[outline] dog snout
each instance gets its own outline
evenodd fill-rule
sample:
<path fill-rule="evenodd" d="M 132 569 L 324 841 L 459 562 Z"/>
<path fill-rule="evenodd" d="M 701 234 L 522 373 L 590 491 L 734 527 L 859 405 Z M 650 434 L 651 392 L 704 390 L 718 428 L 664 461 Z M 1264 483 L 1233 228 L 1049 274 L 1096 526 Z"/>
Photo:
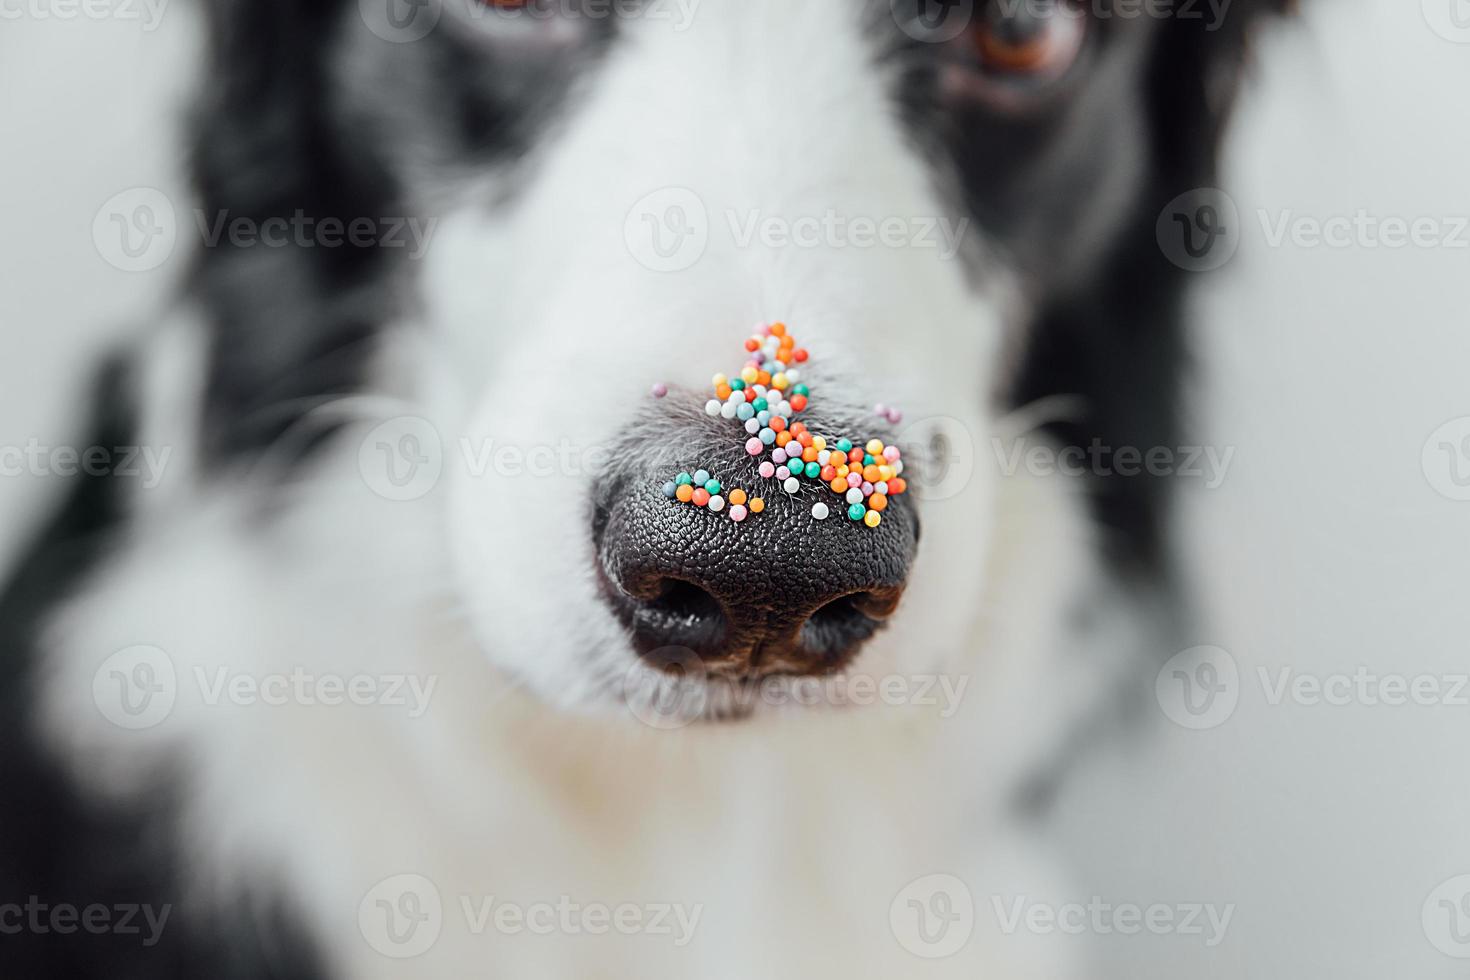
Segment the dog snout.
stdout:
<path fill-rule="evenodd" d="M 725 514 L 666 498 L 661 486 L 677 471 L 707 468 L 709 456 L 702 455 L 666 472 L 641 472 L 609 486 L 607 498 L 599 501 L 593 531 L 604 593 L 641 657 L 660 668 L 687 670 L 692 653 L 703 671 L 742 680 L 772 675 L 819 675 L 834 672 L 848 663 L 897 608 L 917 548 L 918 523 L 909 500 L 894 499 L 877 528 L 848 520 L 841 499 L 820 484 L 804 483 L 798 493 L 788 495 L 775 480 L 760 478 L 751 460 L 725 456 L 725 487 L 739 487 L 765 502 L 764 510 L 738 523 Z M 818 501 L 828 504 L 833 516 L 816 521 L 811 510 Z M 692 434 L 683 434 L 682 444 L 693 445 Z"/>

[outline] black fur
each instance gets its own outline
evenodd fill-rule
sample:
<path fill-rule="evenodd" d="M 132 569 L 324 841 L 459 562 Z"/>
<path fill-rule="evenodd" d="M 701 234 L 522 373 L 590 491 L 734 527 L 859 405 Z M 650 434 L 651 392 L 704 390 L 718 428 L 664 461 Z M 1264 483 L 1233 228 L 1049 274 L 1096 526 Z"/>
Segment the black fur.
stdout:
<path fill-rule="evenodd" d="M 126 477 L 104 474 L 77 478 L 59 513 L 40 533 L 16 566 L 19 571 L 0 593 L 0 785 L 0 975 L 10 980 L 158 980 L 172 978 L 313 980 L 323 975 L 281 897 L 241 895 L 230 915 L 197 904 L 184 887 L 187 869 L 178 863 L 173 802 L 163 788 L 144 805 L 124 809 L 88 799 L 49 756 L 36 737 L 34 677 L 40 631 L 47 616 L 104 559 L 126 516 Z M 114 358 L 99 376 L 91 446 L 136 445 L 134 408 L 125 362 Z M 49 917 L 57 906 L 108 908 L 108 929 L 96 933 Z M 155 934 L 140 911 L 151 908 L 160 927 Z"/>
<path fill-rule="evenodd" d="M 1234 3 L 1220 28 L 1209 31 L 1203 21 L 1173 20 L 1162 22 L 1137 94 L 1142 101 L 1147 141 L 1141 195 L 1101 261 L 1076 288 L 1050 294 L 1032 331 L 1011 401 L 1018 405 L 1051 395 L 1081 395 L 1085 416 L 1049 427 L 1066 445 L 1087 447 L 1095 440 L 1108 447 L 1177 447 L 1187 439 L 1187 408 L 1180 397 L 1190 370 L 1183 307 L 1193 275 L 1169 262 L 1156 238 L 1155 223 L 1166 205 L 1180 193 L 1217 185 L 1217 159 L 1232 97 L 1246 63 L 1248 32 L 1261 15 L 1281 9 L 1278 0 Z M 1171 490 L 1168 476 L 1096 476 L 1092 482 L 1096 514 L 1109 533 L 1108 548 L 1125 570 L 1156 576 L 1169 566 L 1167 527 Z"/>

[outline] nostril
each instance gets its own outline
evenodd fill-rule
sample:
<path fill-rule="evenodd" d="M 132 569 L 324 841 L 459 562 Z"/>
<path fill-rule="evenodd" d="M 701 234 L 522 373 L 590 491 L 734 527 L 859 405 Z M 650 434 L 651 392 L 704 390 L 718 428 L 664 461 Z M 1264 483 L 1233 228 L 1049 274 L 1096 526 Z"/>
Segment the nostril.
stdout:
<path fill-rule="evenodd" d="M 704 589 L 690 582 L 673 579 L 664 579 L 658 595 L 645 603 L 649 609 L 674 621 L 686 623 L 724 617 L 717 600 Z"/>
<path fill-rule="evenodd" d="M 880 592 L 858 592 L 842 596 L 828 602 L 809 616 L 801 631 L 801 643 L 807 650 L 825 657 L 843 655 L 875 634 L 885 620 L 896 608 L 902 590 L 887 590 Z"/>
<path fill-rule="evenodd" d="M 712 651 L 722 644 L 729 624 L 720 603 L 704 588 L 684 580 L 663 577 L 643 584 L 637 593 L 627 593 L 634 600 L 630 611 L 632 631 L 639 648 L 645 653 L 672 646 L 685 647 L 700 652 Z"/>

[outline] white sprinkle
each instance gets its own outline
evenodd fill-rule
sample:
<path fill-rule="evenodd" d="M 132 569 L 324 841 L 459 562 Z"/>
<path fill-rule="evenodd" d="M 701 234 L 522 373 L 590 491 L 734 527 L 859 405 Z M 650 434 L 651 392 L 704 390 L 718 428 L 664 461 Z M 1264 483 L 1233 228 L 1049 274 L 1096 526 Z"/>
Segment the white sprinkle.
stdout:
<path fill-rule="evenodd" d="M 735 419 L 737 409 L 735 403 L 727 403 L 720 409 L 720 415 L 727 419 Z"/>
<path fill-rule="evenodd" d="M 789 494 L 794 494 L 800 489 L 800 481 L 795 477 L 789 477 L 783 485 L 784 490 Z"/>
<path fill-rule="evenodd" d="M 725 501 L 723 497 L 719 495 L 712 495 L 707 504 L 708 509 L 715 512 L 723 510 L 725 506 Z"/>
<path fill-rule="evenodd" d="M 852 487 L 847 492 L 845 500 L 850 504 L 859 504 L 863 502 L 864 497 L 862 491 L 859 487 Z"/>
<path fill-rule="evenodd" d="M 712 416 L 716 416 L 720 415 L 722 406 L 720 402 L 716 399 L 711 399 L 706 403 L 705 408 L 706 414 Z"/>
<path fill-rule="evenodd" d="M 754 435 L 758 434 L 761 428 L 759 421 L 754 417 L 746 421 L 745 425 L 745 429 L 749 434 Z"/>
<path fill-rule="evenodd" d="M 824 520 L 828 518 L 830 514 L 830 510 L 826 504 L 819 502 L 813 506 L 811 513 L 816 520 Z"/>

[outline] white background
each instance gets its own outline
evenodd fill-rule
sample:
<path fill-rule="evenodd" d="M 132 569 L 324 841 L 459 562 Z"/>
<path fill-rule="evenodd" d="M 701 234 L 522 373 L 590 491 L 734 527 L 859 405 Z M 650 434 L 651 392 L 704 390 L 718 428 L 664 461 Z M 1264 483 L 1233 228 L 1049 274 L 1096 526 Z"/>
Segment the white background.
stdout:
<path fill-rule="evenodd" d="M 1079 870 L 1079 892 L 1060 900 L 1235 905 L 1225 942 L 1206 950 L 1198 937 L 1091 937 L 1117 977 L 1467 977 L 1470 963 L 1437 952 L 1420 922 L 1421 905 L 1439 883 L 1470 871 L 1470 707 L 1270 704 L 1257 672 L 1445 675 L 1470 671 L 1470 504 L 1443 497 L 1420 461 L 1425 442 L 1441 424 L 1470 414 L 1470 249 L 1271 246 L 1259 215 L 1407 217 L 1470 215 L 1470 43 L 1455 43 L 1430 29 L 1454 0 L 1319 0 L 1295 25 L 1262 34 L 1253 81 L 1236 124 L 1224 185 L 1240 214 L 1240 251 L 1222 271 L 1199 274 L 1198 370 L 1190 385 L 1200 442 L 1236 451 L 1223 486 L 1188 493 L 1180 514 L 1188 565 L 1206 615 L 1197 643 L 1221 646 L 1239 667 L 1238 707 L 1221 725 L 1198 732 L 1173 726 L 1157 708 L 1150 678 L 1138 691 L 1143 723 L 1101 750 L 1062 799 L 1055 831 Z M 178 88 L 195 41 L 193 12 L 180 2 L 148 33 L 135 21 L 6 21 L 0 29 L 0 208 L 6 232 L 0 239 L 0 445 L 67 442 L 76 416 L 81 365 L 118 325 L 148 318 L 188 258 L 182 249 L 154 273 L 124 274 L 105 264 L 91 242 L 92 217 L 112 194 L 137 185 L 177 189 L 184 156 L 173 120 L 188 94 Z M 0 477 L 0 550 L 22 538 L 48 496 L 45 479 Z"/>

